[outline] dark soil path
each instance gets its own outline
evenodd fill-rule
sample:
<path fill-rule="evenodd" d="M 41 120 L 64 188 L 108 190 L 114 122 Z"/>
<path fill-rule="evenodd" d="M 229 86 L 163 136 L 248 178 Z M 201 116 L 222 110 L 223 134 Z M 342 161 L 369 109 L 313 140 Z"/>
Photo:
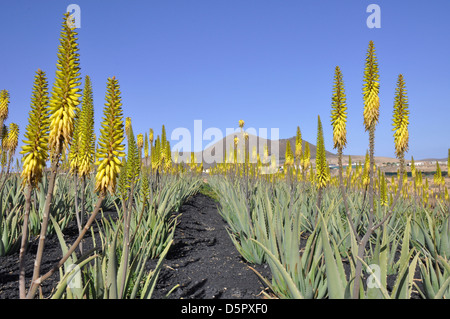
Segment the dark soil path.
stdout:
<path fill-rule="evenodd" d="M 225 228 L 226 224 L 218 212 L 216 203 L 208 196 L 201 194 L 197 194 L 180 209 L 181 216 L 175 231 L 174 245 L 166 257 L 154 295 L 155 298 L 163 298 L 176 284 L 181 285 L 171 293 L 168 298 L 205 299 L 249 299 L 262 298 L 261 292 L 264 288 L 254 273 L 235 248 Z M 270 280 L 270 268 L 266 265 L 250 265 Z"/>
<path fill-rule="evenodd" d="M 218 213 L 217 204 L 209 197 L 200 193 L 187 201 L 181 208 L 177 226 L 175 230 L 174 244 L 169 251 L 160 274 L 153 298 L 166 298 L 167 293 L 178 284 L 179 286 L 167 297 L 171 299 L 251 299 L 262 298 L 261 292 L 264 288 L 257 277 L 242 258 L 235 248 L 225 228 L 226 223 Z M 18 252 L 9 256 L 0 257 L 0 299 L 15 299 L 19 298 L 18 279 Z M 62 256 L 60 245 L 56 236 L 47 236 L 45 250 L 40 273 L 46 273 Z M 34 260 L 37 249 L 37 241 L 31 241 L 26 261 L 26 271 L 27 285 L 32 275 Z M 59 273 L 55 273 L 52 277 L 43 282 L 42 289 L 42 294 L 44 298 L 48 297 L 59 280 Z M 65 243 L 72 243 L 78 234 L 75 220 L 64 231 Z M 251 265 L 270 280 L 270 269 L 266 266 Z M 90 231 L 85 236 L 85 249 L 90 249 Z"/>

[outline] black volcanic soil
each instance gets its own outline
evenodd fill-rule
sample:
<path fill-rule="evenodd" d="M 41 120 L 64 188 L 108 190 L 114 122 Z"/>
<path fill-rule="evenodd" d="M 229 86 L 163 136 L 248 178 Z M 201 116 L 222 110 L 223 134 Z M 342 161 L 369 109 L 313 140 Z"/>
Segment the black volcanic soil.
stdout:
<path fill-rule="evenodd" d="M 182 214 L 175 230 L 175 236 L 174 244 L 166 257 L 153 298 L 163 298 L 176 284 L 181 285 L 169 295 L 169 299 L 183 298 L 188 299 L 212 299 L 216 298 L 225 299 L 250 299 L 261 298 L 261 292 L 264 288 L 253 271 L 249 269 L 248 265 L 235 248 L 225 228 L 226 224 L 218 212 L 216 203 L 209 197 L 199 193 L 183 205 L 180 211 Z M 250 265 L 266 277 L 270 279 L 270 270 L 268 266 L 258 265 Z"/>
<path fill-rule="evenodd" d="M 177 226 L 175 230 L 174 243 L 165 260 L 152 298 L 166 298 L 167 293 L 175 286 L 180 285 L 167 297 L 171 299 L 251 299 L 262 298 L 261 292 L 264 288 L 254 273 L 236 250 L 225 228 L 226 224 L 218 212 L 216 203 L 210 197 L 199 193 L 186 202 L 181 208 Z M 19 295 L 18 282 L 18 253 L 0 258 L 0 299 L 17 299 Z M 56 236 L 48 236 L 45 247 L 45 252 L 41 268 L 41 273 L 47 272 L 62 256 L 60 246 Z M 35 254 L 37 249 L 37 240 L 30 243 L 26 261 L 26 269 L 27 285 L 32 275 Z M 53 289 L 59 280 L 59 274 L 56 273 L 42 284 L 42 294 L 44 298 L 49 297 Z M 66 243 L 72 243 L 77 235 L 76 224 L 74 220 L 64 231 Z M 251 265 L 266 277 L 270 279 L 270 270 L 268 266 L 256 265 Z M 90 235 L 86 234 L 85 249 L 89 249 Z"/>

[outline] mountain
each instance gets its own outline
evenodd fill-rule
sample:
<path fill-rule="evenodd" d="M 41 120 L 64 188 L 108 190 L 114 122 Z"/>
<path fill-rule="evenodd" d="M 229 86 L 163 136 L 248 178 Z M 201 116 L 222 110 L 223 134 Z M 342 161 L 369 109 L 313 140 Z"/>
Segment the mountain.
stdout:
<path fill-rule="evenodd" d="M 200 158 L 202 155 L 204 168 L 208 168 L 216 162 L 219 161 L 223 161 L 225 154 L 229 155 L 234 149 L 234 138 L 237 137 L 239 141 L 238 144 L 238 149 L 240 150 L 240 154 L 244 154 L 244 142 L 245 140 L 243 134 L 239 132 L 231 134 L 204 149 L 202 152 L 196 152 L 195 154 L 196 158 Z M 270 157 L 273 153 L 276 155 L 276 148 L 278 144 L 278 164 L 284 163 L 285 159 L 285 154 L 287 142 L 289 139 L 292 150 L 295 155 L 295 136 L 288 139 L 270 140 L 251 134 L 249 134 L 247 146 L 247 149 L 250 149 L 250 157 L 252 154 L 254 147 L 256 147 L 256 152 L 259 153 L 261 158 L 263 158 L 263 153 L 264 145 L 267 145 Z M 303 149 L 305 149 L 305 143 L 308 143 L 310 147 L 311 159 L 313 163 L 316 155 L 316 147 L 315 145 L 303 140 Z M 326 151 L 327 159 L 337 158 L 336 154 Z M 272 153 L 272 148 L 274 149 Z"/>

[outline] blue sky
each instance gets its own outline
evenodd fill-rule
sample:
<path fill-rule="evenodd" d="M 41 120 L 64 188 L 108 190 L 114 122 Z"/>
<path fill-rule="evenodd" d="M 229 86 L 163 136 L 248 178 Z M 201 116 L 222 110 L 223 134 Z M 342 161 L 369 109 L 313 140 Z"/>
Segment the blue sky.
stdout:
<path fill-rule="evenodd" d="M 27 122 L 34 74 L 39 67 L 46 72 L 51 86 L 53 82 L 62 15 L 70 3 L 78 4 L 81 9 L 81 27 L 78 31 L 82 77 L 89 74 L 93 83 L 97 133 L 103 110 L 107 77 L 116 76 L 121 86 L 124 115 L 132 117 L 134 133 L 145 133 L 152 127 L 158 135 L 164 123 L 169 136 L 174 129 L 181 127 L 194 131 L 194 120 L 202 120 L 203 129 L 215 126 L 225 132 L 226 128 L 237 127 L 239 119 L 244 119 L 248 128 L 279 128 L 281 138 L 292 137 L 300 125 L 304 139 L 315 144 L 317 128 L 317 114 L 322 118 L 326 148 L 332 152 L 332 129 L 330 121 L 331 97 L 335 67 L 339 65 L 343 73 L 348 105 L 347 139 L 349 144 L 343 153 L 363 155 L 368 147 L 368 135 L 364 130 L 362 118 L 363 105 L 362 92 L 364 63 L 369 41 L 374 41 L 380 68 L 380 122 L 376 130 L 375 155 L 394 157 L 392 122 L 393 101 L 398 74 L 404 75 L 408 92 L 410 112 L 410 150 L 406 158 L 445 157 L 450 146 L 449 103 L 448 93 L 450 86 L 450 0 L 418 1 L 348 0 L 344 1 L 326 0 L 309 1 L 291 0 L 159 0 L 143 1 L 63 0 L 27 1 L 2 1 L 0 13 L 0 88 L 9 90 L 11 98 L 9 117 L 6 123 L 19 123 L 22 138 Z M 381 7 L 381 29 L 368 29 L 366 7 L 373 2 Z"/>

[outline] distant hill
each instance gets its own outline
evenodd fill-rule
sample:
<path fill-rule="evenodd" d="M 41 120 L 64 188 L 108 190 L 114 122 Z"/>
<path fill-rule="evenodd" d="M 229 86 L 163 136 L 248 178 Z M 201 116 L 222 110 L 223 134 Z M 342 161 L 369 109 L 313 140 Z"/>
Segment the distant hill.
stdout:
<path fill-rule="evenodd" d="M 243 155 L 244 145 L 244 138 L 241 132 L 231 134 L 203 150 L 202 152 L 195 152 L 195 155 L 198 160 L 202 155 L 204 168 L 208 168 L 215 163 L 214 159 L 218 159 L 219 161 L 223 161 L 224 156 L 228 147 L 228 157 L 233 148 L 235 135 L 239 138 L 238 148 Z M 256 150 L 262 158 L 264 144 L 267 145 L 270 157 L 272 154 L 272 144 L 276 147 L 278 141 L 279 153 L 279 159 L 278 164 L 281 165 L 285 162 L 285 154 L 287 141 L 290 141 L 291 147 L 294 154 L 295 154 L 295 136 L 287 139 L 270 140 L 249 133 L 248 147 L 250 150 L 250 156 L 252 153 L 253 147 L 256 146 Z M 305 149 L 305 144 L 308 143 L 310 148 L 310 157 L 313 164 L 315 163 L 316 151 L 316 145 L 303 140 L 302 148 Z M 326 153 L 327 160 L 329 164 L 337 164 L 338 160 L 338 155 L 327 150 Z M 375 158 L 376 163 L 398 162 L 398 159 L 389 157 L 376 157 Z M 364 162 L 365 158 L 365 155 L 351 155 L 351 159 L 353 163 Z M 348 163 L 348 155 L 344 154 L 343 157 L 343 163 L 344 165 Z"/>
<path fill-rule="evenodd" d="M 228 147 L 228 155 L 234 148 L 234 138 L 236 137 L 239 139 L 238 148 L 241 154 L 244 154 L 243 150 L 245 145 L 244 142 L 245 140 L 243 134 L 239 132 L 240 133 L 234 133 L 227 136 L 221 140 L 208 147 L 201 152 L 196 152 L 195 154 L 198 159 L 203 153 L 203 162 L 204 168 L 208 168 L 214 163 L 213 159 L 218 159 L 222 161 Z M 279 160 L 278 164 L 284 163 L 287 142 L 289 139 L 292 150 L 295 154 L 295 136 L 288 139 L 270 140 L 251 134 L 249 134 L 247 149 L 250 149 L 250 156 L 255 146 L 262 159 L 264 145 L 268 145 L 267 146 L 270 157 L 276 151 L 271 149 L 278 144 L 279 154 Z M 303 149 L 305 149 L 305 144 L 308 143 L 310 148 L 311 158 L 314 161 L 316 154 L 316 147 L 315 145 L 303 140 Z M 326 151 L 327 158 L 337 158 L 336 154 Z"/>

